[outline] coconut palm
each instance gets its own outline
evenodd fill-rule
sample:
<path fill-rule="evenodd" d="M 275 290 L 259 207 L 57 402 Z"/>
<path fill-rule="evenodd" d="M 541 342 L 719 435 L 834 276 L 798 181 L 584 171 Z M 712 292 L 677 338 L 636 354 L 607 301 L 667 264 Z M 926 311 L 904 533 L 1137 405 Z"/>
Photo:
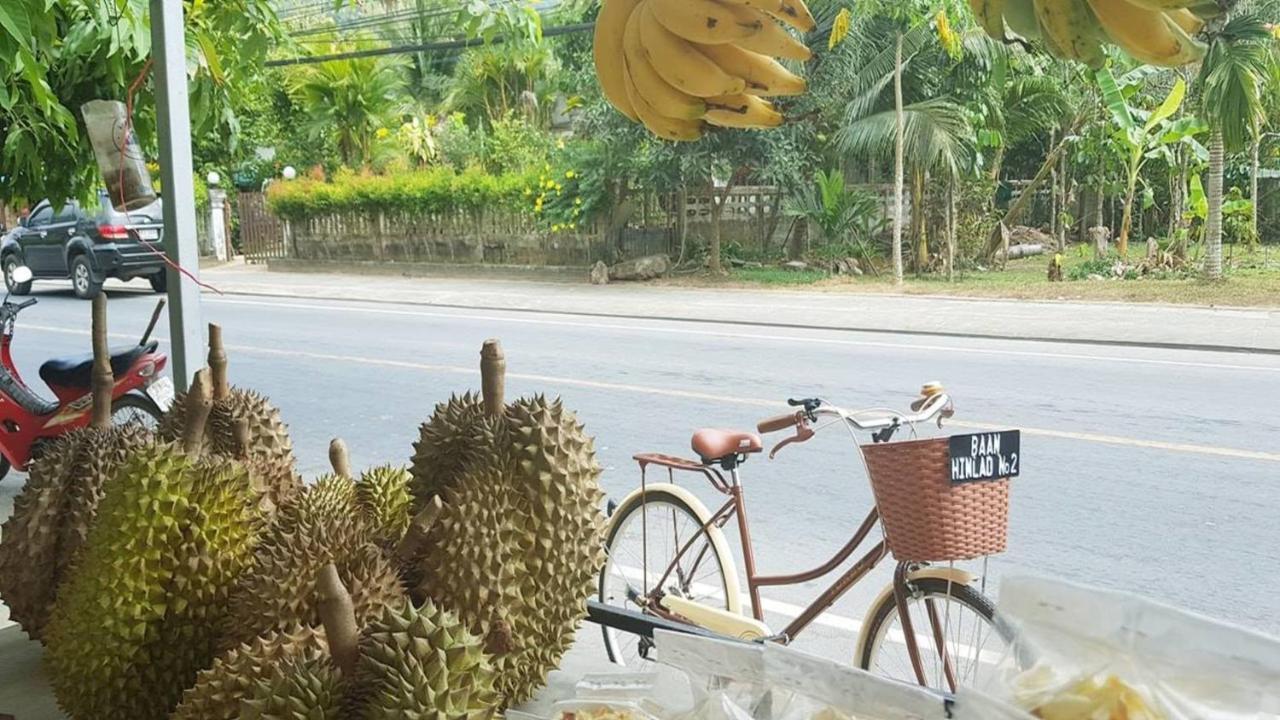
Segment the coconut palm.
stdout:
<path fill-rule="evenodd" d="M 1197 80 L 1200 90 L 1201 114 L 1209 127 L 1209 165 L 1207 187 L 1208 216 L 1205 227 L 1205 273 L 1211 279 L 1222 279 L 1222 216 L 1224 156 L 1227 151 L 1241 151 L 1258 132 L 1263 119 L 1262 88 L 1269 71 L 1270 43 L 1274 41 L 1267 26 L 1257 14 L 1247 11 L 1232 18 L 1212 37 Z"/>

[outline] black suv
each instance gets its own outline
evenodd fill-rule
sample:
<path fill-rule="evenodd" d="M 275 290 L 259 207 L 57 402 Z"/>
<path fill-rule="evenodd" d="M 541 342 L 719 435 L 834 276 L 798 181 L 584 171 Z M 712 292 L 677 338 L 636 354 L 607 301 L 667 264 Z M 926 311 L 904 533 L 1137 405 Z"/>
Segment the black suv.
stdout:
<path fill-rule="evenodd" d="M 167 275 L 164 260 L 148 244 L 158 251 L 161 246 L 163 225 L 161 201 L 127 213 L 116 212 L 104 191 L 99 196 L 99 207 L 91 210 L 70 199 L 59 209 L 46 200 L 36 205 L 28 217 L 0 240 L 0 263 L 7 289 L 16 296 L 29 293 L 31 283 L 14 283 L 12 273 L 15 268 L 25 264 L 37 279 L 71 279 L 76 297 L 90 299 L 96 295 L 107 277 L 127 280 L 145 276 L 155 292 L 165 292 Z"/>

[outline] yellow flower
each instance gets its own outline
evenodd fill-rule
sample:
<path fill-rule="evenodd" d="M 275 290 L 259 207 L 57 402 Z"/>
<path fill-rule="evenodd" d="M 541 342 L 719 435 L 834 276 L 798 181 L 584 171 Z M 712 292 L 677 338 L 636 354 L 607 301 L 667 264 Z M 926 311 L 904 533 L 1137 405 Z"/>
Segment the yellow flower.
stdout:
<path fill-rule="evenodd" d="M 580 197 L 579 198 L 575 198 L 575 205 L 582 205 L 583 201 Z"/>
<path fill-rule="evenodd" d="M 552 189 L 557 187 L 557 183 L 552 180 L 547 180 L 544 185 L 548 189 Z"/>
<path fill-rule="evenodd" d="M 939 41 L 947 53 L 953 58 L 959 58 L 961 51 L 961 46 L 960 39 L 952 29 L 947 15 L 945 9 L 940 9 L 935 16 L 935 23 Z"/>
<path fill-rule="evenodd" d="M 390 135 L 390 131 L 386 127 L 381 127 L 376 130 L 375 135 L 377 139 L 385 139 Z"/>
<path fill-rule="evenodd" d="M 526 187 L 524 190 L 524 195 L 527 197 L 532 195 L 532 188 Z"/>
<path fill-rule="evenodd" d="M 546 172 L 550 172 L 552 168 L 550 164 L 548 163 L 544 163 L 544 171 Z"/>
<path fill-rule="evenodd" d="M 829 37 L 828 48 L 830 50 L 834 49 L 848 34 L 851 28 L 851 11 L 847 8 L 842 8 L 838 13 L 833 23 Z"/>
<path fill-rule="evenodd" d="M 554 188 L 557 192 L 557 193 L 561 192 L 563 188 L 561 184 L 557 182 L 558 183 L 554 183 Z"/>
<path fill-rule="evenodd" d="M 572 223 L 568 226 L 572 229 L 576 229 L 577 227 L 577 225 L 575 221 L 574 223 Z"/>
<path fill-rule="evenodd" d="M 570 170 L 566 171 L 565 176 L 568 179 L 572 179 L 577 176 L 574 170 Z"/>
<path fill-rule="evenodd" d="M 558 139 L 556 145 L 557 149 L 561 150 L 565 149 L 565 144 L 563 139 Z"/>

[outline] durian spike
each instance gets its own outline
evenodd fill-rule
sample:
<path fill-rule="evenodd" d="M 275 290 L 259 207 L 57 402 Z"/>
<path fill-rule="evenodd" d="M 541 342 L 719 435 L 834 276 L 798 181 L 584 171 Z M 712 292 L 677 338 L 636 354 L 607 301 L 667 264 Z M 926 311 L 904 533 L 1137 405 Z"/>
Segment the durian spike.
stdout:
<path fill-rule="evenodd" d="M 213 375 L 213 400 L 218 401 L 224 400 L 230 396 L 230 389 L 227 372 L 228 360 L 223 343 L 221 326 L 211 322 L 208 327 L 209 339 L 209 348 L 207 363 Z"/>
<path fill-rule="evenodd" d="M 209 368 L 203 368 L 196 373 L 186 397 L 187 414 L 182 443 L 185 454 L 197 457 L 201 452 L 204 442 L 204 431 L 213 403 Z"/>
<path fill-rule="evenodd" d="M 500 416 L 504 413 L 505 375 L 506 366 L 505 355 L 498 339 L 489 339 L 484 342 L 481 353 L 482 394 L 486 412 L 492 416 Z"/>
<path fill-rule="evenodd" d="M 401 566 L 408 566 L 420 553 L 425 545 L 430 531 L 443 509 L 443 505 L 440 496 L 436 495 L 429 500 L 423 510 L 414 517 L 395 551 L 396 559 Z"/>
<path fill-rule="evenodd" d="M 320 570 L 317 578 L 316 591 L 319 597 L 319 612 L 334 663 L 344 675 L 351 677 L 359 657 L 359 635 L 352 598 L 343 584 L 333 563 L 329 563 Z"/>
<path fill-rule="evenodd" d="M 236 418 L 233 422 L 233 435 L 237 450 L 237 458 L 243 461 L 247 461 L 251 458 L 252 452 L 248 418 Z"/>
<path fill-rule="evenodd" d="M 349 478 L 353 477 L 350 462 L 348 449 L 344 441 L 340 438 L 333 438 L 330 443 L 329 450 L 329 459 L 334 473 L 340 476 Z"/>
<path fill-rule="evenodd" d="M 91 380 L 92 406 L 92 427 L 105 429 L 111 426 L 114 379 L 110 362 L 110 353 L 108 345 L 107 318 L 107 299 L 105 293 L 100 292 L 92 299 L 92 346 L 94 359 Z"/>

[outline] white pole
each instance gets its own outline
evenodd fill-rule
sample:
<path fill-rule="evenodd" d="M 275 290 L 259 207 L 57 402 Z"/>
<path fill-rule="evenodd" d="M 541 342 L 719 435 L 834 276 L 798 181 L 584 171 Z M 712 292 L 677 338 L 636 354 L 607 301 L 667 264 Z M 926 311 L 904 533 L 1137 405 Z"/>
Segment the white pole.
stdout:
<path fill-rule="evenodd" d="M 150 10 L 163 199 L 164 245 L 168 258 L 198 277 L 199 260 L 187 76 L 186 49 L 182 0 L 150 0 Z M 199 288 L 191 279 L 169 267 L 168 271 L 168 288 L 172 373 L 177 390 L 186 392 L 196 371 L 203 367 L 203 334 Z"/>

